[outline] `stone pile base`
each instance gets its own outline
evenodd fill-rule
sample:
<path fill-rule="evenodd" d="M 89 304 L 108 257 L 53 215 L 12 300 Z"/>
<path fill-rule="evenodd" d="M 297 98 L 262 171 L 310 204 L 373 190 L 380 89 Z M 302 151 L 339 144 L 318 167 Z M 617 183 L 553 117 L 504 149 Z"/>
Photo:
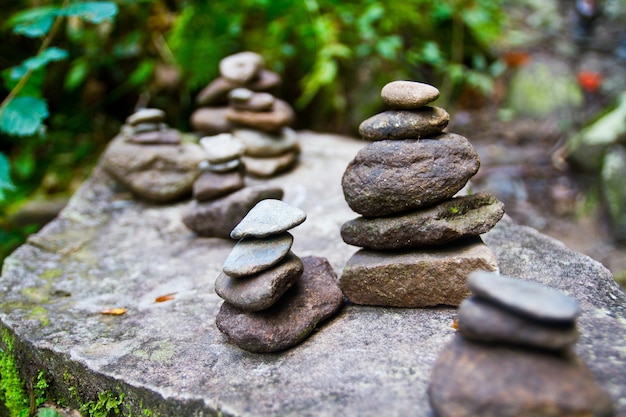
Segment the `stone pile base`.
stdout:
<path fill-rule="evenodd" d="M 50 398 L 75 407 L 96 399 L 103 391 L 123 400 L 120 409 L 124 414 L 142 415 L 149 410 L 156 416 L 222 415 L 227 416 L 432 416 L 426 392 L 434 360 L 453 335 L 455 309 L 439 307 L 420 309 L 384 308 L 349 305 L 297 347 L 278 354 L 251 354 L 232 345 L 218 330 L 214 321 L 222 301 L 213 291 L 214 282 L 235 242 L 216 238 L 198 238 L 185 227 L 180 216 L 186 202 L 174 205 L 151 205 L 134 201 L 98 167 L 60 216 L 5 261 L 0 282 L 1 349 L 15 356 L 23 381 L 33 380 L 41 370 L 49 383 Z M 601 385 L 614 397 L 619 416 L 626 417 L 626 358 L 624 351 L 626 336 L 626 296 L 602 265 L 529 228 L 518 226 L 505 219 L 482 238 L 495 255 L 502 273 L 540 282 L 562 290 L 579 300 L 583 314 L 578 321 L 582 337 L 576 349 Z M 339 137 L 301 132 L 302 161 L 294 171 L 265 183 L 281 186 L 285 191 L 284 201 L 305 211 L 309 219 L 293 231 L 295 239 L 293 251 L 300 256 L 326 257 L 338 275 L 357 248 L 344 244 L 339 233 L 342 224 L 355 216 L 343 199 L 340 182 L 342 172 L 364 142 Z M 125 315 L 102 314 L 116 308 L 126 308 Z"/>

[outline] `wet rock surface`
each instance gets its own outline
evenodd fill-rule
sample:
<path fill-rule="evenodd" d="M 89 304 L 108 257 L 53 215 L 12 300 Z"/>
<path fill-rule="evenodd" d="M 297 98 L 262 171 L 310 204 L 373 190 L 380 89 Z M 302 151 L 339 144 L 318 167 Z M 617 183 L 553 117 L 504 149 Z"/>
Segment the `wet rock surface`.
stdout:
<path fill-rule="evenodd" d="M 215 325 L 215 318 L 223 301 L 211 289 L 235 241 L 196 237 L 180 220 L 187 203 L 159 205 L 128 199 L 116 193 L 115 182 L 100 166 L 57 218 L 5 261 L 0 282 L 0 325 L 14 335 L 24 378 L 35 377 L 41 370 L 54 377 L 54 393 L 70 399 L 70 388 L 80 386 L 80 402 L 96 401 L 101 392 L 126 393 L 123 406 L 140 416 L 144 408 L 161 415 L 177 416 L 221 414 L 236 416 L 369 416 L 393 415 L 432 416 L 426 391 L 434 361 L 455 332 L 451 325 L 457 313 L 455 308 L 400 309 L 347 305 L 332 321 L 328 321 L 301 344 L 281 354 L 251 354 L 231 344 Z M 618 417 L 626 417 L 626 381 L 623 345 L 626 334 L 626 296 L 601 264 L 530 228 L 514 224 L 507 216 L 482 238 L 496 256 L 501 272 L 558 288 L 579 300 L 582 312 L 577 321 L 581 336 L 575 350 L 615 401 Z M 285 190 L 283 200 L 306 211 L 308 220 L 293 230 L 294 252 L 304 256 L 325 256 L 338 274 L 356 249 L 340 240 L 339 227 L 355 216 L 343 199 L 339 178 L 364 142 L 336 136 L 298 132 L 302 140 L 302 163 L 288 174 L 262 182 Z M 116 307 L 128 308 L 122 316 L 102 315 L 101 311 Z M 171 301 L 155 302 L 156 297 L 174 293 Z"/>

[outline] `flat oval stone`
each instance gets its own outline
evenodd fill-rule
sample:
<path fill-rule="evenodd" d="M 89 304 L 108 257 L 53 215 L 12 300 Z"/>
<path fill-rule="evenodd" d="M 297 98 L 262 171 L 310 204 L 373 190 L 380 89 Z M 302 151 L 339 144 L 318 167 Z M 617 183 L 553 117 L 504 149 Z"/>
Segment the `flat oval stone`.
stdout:
<path fill-rule="evenodd" d="M 232 159 L 232 160 L 225 162 L 217 164 L 213 164 L 207 161 L 203 161 L 199 164 L 199 168 L 203 171 L 218 173 L 226 173 L 231 172 L 238 169 L 243 165 L 240 159 Z"/>
<path fill-rule="evenodd" d="M 190 118 L 190 122 L 193 128 L 197 131 L 209 135 L 217 135 L 217 134 L 230 132 L 233 128 L 232 123 L 225 117 L 228 111 L 228 107 L 202 107 L 193 112 Z"/>
<path fill-rule="evenodd" d="M 606 417 L 613 416 L 615 411 L 611 397 L 595 379 L 593 373 L 576 354 L 558 355 L 539 350 L 515 348 L 504 346 L 492 346 L 472 342 L 457 334 L 450 343 L 443 348 L 432 369 L 428 391 L 428 396 L 435 415 L 439 417 L 477 416 L 486 417 L 518 417 L 525 416 L 576 417 L 583 416 Z"/>
<path fill-rule="evenodd" d="M 226 105 L 228 101 L 228 95 L 230 91 L 238 87 L 239 84 L 224 77 L 218 77 L 211 82 L 199 92 L 195 99 L 196 103 L 201 106 L 215 106 Z"/>
<path fill-rule="evenodd" d="M 384 86 L 381 91 L 381 97 L 385 104 L 394 109 L 416 109 L 422 107 L 438 98 L 440 94 L 439 90 L 435 87 L 431 85 L 423 83 L 411 81 L 392 81 Z"/>
<path fill-rule="evenodd" d="M 256 76 L 245 85 L 248 89 L 259 92 L 271 90 L 279 86 L 282 82 L 281 76 L 277 73 L 267 69 L 263 68 L 258 71 Z"/>
<path fill-rule="evenodd" d="M 247 174 L 254 177 L 263 178 L 270 178 L 283 173 L 293 168 L 297 163 L 299 159 L 300 149 L 299 148 L 276 157 L 255 157 L 243 156 L 242 160 L 246 167 Z"/>
<path fill-rule="evenodd" d="M 249 237 L 263 238 L 268 236 L 285 232 L 303 223 L 306 219 L 306 213 L 298 208 L 290 205 L 278 199 L 267 199 L 257 203 L 242 220 L 232 231 L 230 235 L 232 239 L 239 239 Z"/>
<path fill-rule="evenodd" d="M 213 136 L 207 136 L 200 139 L 199 142 L 205 151 L 208 161 L 213 164 L 218 164 L 227 162 L 238 158 L 244 154 L 246 147 L 241 141 L 233 137 L 233 135 L 229 133 L 224 133 Z"/>
<path fill-rule="evenodd" d="M 140 133 L 147 132 L 164 130 L 167 129 L 167 124 L 163 123 L 147 122 L 143 123 L 143 122 L 137 124 L 133 126 L 132 130 L 134 134 Z"/>
<path fill-rule="evenodd" d="M 226 118 L 233 123 L 258 129 L 266 132 L 275 133 L 280 131 L 283 127 L 291 125 L 294 121 L 295 117 L 295 113 L 289 104 L 284 101 L 276 98 L 271 111 L 261 112 L 238 110 L 229 107 L 226 113 Z"/>
<path fill-rule="evenodd" d="M 209 171 L 203 172 L 196 180 L 193 185 L 193 197 L 198 201 L 207 201 L 215 199 L 231 193 L 241 189 L 244 187 L 244 179 L 243 170 L 238 170 L 225 173 L 216 173 Z"/>
<path fill-rule="evenodd" d="M 216 324 L 220 331 L 226 335 L 230 341 L 241 348 L 251 352 L 278 352 L 299 344 L 312 334 L 319 324 L 333 316 L 343 306 L 343 295 L 337 284 L 337 277 L 328 261 L 320 257 L 304 257 L 302 260 L 304 271 L 302 275 L 290 289 L 270 308 L 259 312 L 247 312 L 224 302 L 216 318 Z"/>
<path fill-rule="evenodd" d="M 284 127 L 276 134 L 250 129 L 234 129 L 233 136 L 243 144 L 245 148 L 245 154 L 249 156 L 258 157 L 270 157 L 282 155 L 298 147 L 298 137 L 296 133 L 292 128 Z"/>
<path fill-rule="evenodd" d="M 578 339 L 579 333 L 574 322 L 563 325 L 551 325 L 521 316 L 517 314 L 476 296 L 472 296 L 462 302 L 458 310 L 458 328 L 462 335 L 471 340 L 485 343 L 508 344 L 553 350 L 564 350 L 574 345 Z"/>
<path fill-rule="evenodd" d="M 578 302 L 572 298 L 555 289 L 533 282 L 500 275 L 484 271 L 476 271 L 469 276 L 467 285 L 470 290 L 478 296 L 489 300 L 524 316 L 543 321 L 567 323 L 573 322 L 580 312 Z"/>
<path fill-rule="evenodd" d="M 240 87 L 241 88 L 236 88 L 232 90 L 228 93 L 228 97 L 231 102 L 235 102 L 239 103 L 248 101 L 253 95 L 254 93 L 253 91 L 246 88 Z"/>
<path fill-rule="evenodd" d="M 253 52 L 247 51 L 234 54 L 224 58 L 220 61 L 219 66 L 220 74 L 225 78 L 240 84 L 245 83 L 253 79 L 264 65 L 264 61 L 260 54 Z"/>
<path fill-rule="evenodd" d="M 412 110 L 391 110 L 377 114 L 363 121 L 359 127 L 359 132 L 363 139 L 371 141 L 386 140 L 411 139 L 417 139 L 434 136 L 440 134 L 447 125 L 450 119 L 449 114 L 444 109 L 437 107 L 421 107 L 420 109 Z"/>
<path fill-rule="evenodd" d="M 271 111 L 273 107 L 275 101 L 275 97 L 271 94 L 263 92 L 252 92 L 252 95 L 247 99 L 233 99 L 232 93 L 230 96 L 230 105 L 235 109 L 245 111 L 262 112 Z"/>
<path fill-rule="evenodd" d="M 231 305 L 246 311 L 260 311 L 271 307 L 297 280 L 302 275 L 303 267 L 301 260 L 290 251 L 287 256 L 278 265 L 254 275 L 247 277 L 234 278 L 222 272 L 215 281 L 215 290 L 218 295 Z"/>
<path fill-rule="evenodd" d="M 126 119 L 126 123 L 132 126 L 135 126 L 141 123 L 159 123 L 165 120 L 166 115 L 164 111 L 160 109 L 152 108 L 145 108 L 139 110 L 131 115 Z"/>
<path fill-rule="evenodd" d="M 258 202 L 264 199 L 269 198 L 279 199 L 283 197 L 284 191 L 280 188 L 275 186 L 261 185 L 246 187 L 220 198 L 205 202 L 200 202 L 196 200 L 192 200 L 190 204 L 186 206 L 183 212 L 183 223 L 191 230 L 200 236 L 209 237 L 216 237 L 230 239 L 230 233 L 232 230 Z"/>
<path fill-rule="evenodd" d="M 134 134 L 128 138 L 128 142 L 145 145 L 180 145 L 182 138 L 180 132 L 174 129 L 168 129 L 166 130 L 162 130 L 148 131 Z"/>
<path fill-rule="evenodd" d="M 267 269 L 281 261 L 288 253 L 293 243 L 293 237 L 290 233 L 285 232 L 280 234 L 271 236 L 264 238 L 257 238 L 249 237 L 241 239 L 233 248 L 223 265 L 223 271 L 231 277 L 242 277 L 252 275 Z"/>
<path fill-rule="evenodd" d="M 366 248 L 381 250 L 396 249 L 406 249 L 445 244 L 465 237 L 479 235 L 485 233 L 495 226 L 504 214 L 504 205 L 489 193 L 478 193 L 473 195 L 454 198 L 447 200 L 427 208 L 392 216 L 373 218 L 360 217 L 344 223 L 341 228 L 341 235 L 344 241 L 348 244 Z"/>
<path fill-rule="evenodd" d="M 478 154 L 466 138 L 459 135 L 446 133 L 432 139 L 373 142 L 362 148 L 348 165 L 342 179 L 342 187 L 346 201 L 352 210 L 366 217 L 378 217 L 428 206 L 447 199 L 456 194 L 478 170 L 480 163 Z"/>

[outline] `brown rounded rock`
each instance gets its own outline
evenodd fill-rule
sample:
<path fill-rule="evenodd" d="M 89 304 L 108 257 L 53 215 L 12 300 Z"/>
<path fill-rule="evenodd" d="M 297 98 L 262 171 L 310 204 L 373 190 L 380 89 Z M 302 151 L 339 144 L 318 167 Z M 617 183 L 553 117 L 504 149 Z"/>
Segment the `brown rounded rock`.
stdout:
<path fill-rule="evenodd" d="M 193 197 L 199 201 L 207 201 L 215 199 L 231 193 L 241 189 L 244 187 L 244 178 L 243 169 L 222 173 L 217 173 L 209 171 L 203 172 L 196 180 L 193 185 Z"/>
<path fill-rule="evenodd" d="M 457 193 L 478 170 L 480 163 L 478 154 L 466 138 L 455 134 L 444 134 L 432 139 L 373 142 L 361 149 L 347 167 L 342 179 L 342 186 L 345 199 L 352 210 L 366 217 L 378 217 L 428 206 L 447 199 Z"/>
<path fill-rule="evenodd" d="M 241 158 L 246 167 L 246 172 L 251 176 L 262 178 L 269 178 L 278 175 L 287 171 L 294 167 L 297 163 L 299 158 L 300 150 L 299 145 L 296 149 L 276 157 L 250 157 L 245 155 Z"/>
<path fill-rule="evenodd" d="M 437 417 L 525 417 L 530 416 L 553 417 L 609 417 L 615 415 L 611 398 L 595 380 L 593 375 L 584 363 L 572 353 L 568 355 L 558 355 L 536 350 L 526 350 L 503 346 L 487 346 L 469 341 L 457 334 L 440 354 L 434 365 L 428 390 L 429 400 Z"/>
<path fill-rule="evenodd" d="M 377 114 L 363 121 L 359 127 L 359 132 L 363 139 L 371 141 L 386 140 L 417 139 L 435 136 L 441 133 L 445 129 L 450 119 L 450 115 L 444 109 L 437 107 L 421 107 L 420 109 L 412 110 L 391 110 Z"/>
<path fill-rule="evenodd" d="M 504 205 L 489 193 L 479 193 L 473 195 L 454 198 L 424 209 L 405 213 L 394 216 L 372 218 L 360 217 L 344 223 L 341 228 L 341 235 L 345 243 L 361 247 L 379 250 L 398 249 L 404 249 L 445 244 L 464 237 L 479 235 L 488 231 L 504 216 Z"/>
<path fill-rule="evenodd" d="M 343 296 L 337 284 L 336 276 L 331 266 L 325 258 L 315 257 L 304 257 L 302 260 L 304 271 L 302 275 L 296 282 L 274 305 L 267 309 L 259 312 L 247 312 L 224 302 L 216 318 L 216 324 L 220 331 L 227 335 L 228 339 L 241 348 L 253 352 L 275 352 L 287 349 L 301 342 L 311 334 L 318 324 L 326 320 L 337 312 L 343 304 Z"/>
<path fill-rule="evenodd" d="M 230 132 L 233 128 L 233 124 L 225 117 L 228 111 L 228 107 L 202 107 L 193 112 L 190 118 L 190 122 L 194 130 L 201 132 L 208 135 L 215 135 Z"/>
<path fill-rule="evenodd" d="M 289 104 L 282 100 L 276 99 L 271 111 L 264 112 L 242 111 L 230 108 L 226 112 L 226 118 L 232 123 L 250 127 L 267 132 L 274 133 L 278 132 L 284 127 L 293 124 L 295 117 L 295 113 Z"/>
<path fill-rule="evenodd" d="M 243 84 L 253 79 L 264 65 L 264 61 L 261 55 L 254 52 L 247 51 L 234 54 L 226 57 L 221 60 L 219 64 L 219 68 L 221 76 L 229 80 L 239 84 Z"/>
<path fill-rule="evenodd" d="M 381 91 L 381 97 L 388 106 L 394 109 L 416 109 L 422 107 L 438 98 L 440 94 L 439 90 L 435 87 L 431 85 L 423 83 L 411 81 L 392 81 L 384 86 Z"/>

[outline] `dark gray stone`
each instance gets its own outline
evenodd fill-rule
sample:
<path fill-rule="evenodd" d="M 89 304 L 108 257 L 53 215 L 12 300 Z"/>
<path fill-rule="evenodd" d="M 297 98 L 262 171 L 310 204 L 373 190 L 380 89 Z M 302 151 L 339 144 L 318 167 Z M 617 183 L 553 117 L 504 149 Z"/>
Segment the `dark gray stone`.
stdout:
<path fill-rule="evenodd" d="M 490 230 L 504 216 L 504 205 L 494 197 L 487 193 L 479 193 L 473 195 L 455 198 L 443 202 L 431 207 L 394 216 L 374 218 L 359 217 L 343 224 L 341 228 L 341 236 L 346 243 L 356 246 L 378 250 L 399 249 L 406 249 L 445 244 L 464 237 L 480 235 Z"/>
<path fill-rule="evenodd" d="M 226 303 L 223 304 L 216 318 L 217 327 L 234 343 L 243 349 L 253 352 L 278 352 L 294 346 L 301 342 L 311 334 L 319 324 L 332 316 L 339 310 L 343 303 L 343 296 L 337 284 L 337 277 L 326 258 L 312 257 L 301 258 L 304 268 L 303 274 L 278 302 L 268 309 L 260 312 L 253 313 L 244 311 Z"/>
<path fill-rule="evenodd" d="M 466 138 L 455 134 L 444 134 L 436 138 L 430 139 L 374 142 L 362 148 L 348 165 L 341 181 L 346 201 L 352 210 L 366 217 L 378 217 L 424 207 L 448 199 L 458 192 L 478 170 L 480 164 L 478 154 Z"/>
<path fill-rule="evenodd" d="M 566 295 L 559 291 L 533 282 L 484 271 L 476 271 L 469 276 L 467 284 L 470 290 L 475 294 L 531 318 L 548 322 L 555 322 L 572 323 L 580 312 L 580 307 L 575 299 Z"/>
<path fill-rule="evenodd" d="M 218 164 L 227 162 L 240 157 L 245 153 L 245 145 L 240 141 L 236 139 L 229 133 L 223 133 L 215 136 L 209 136 L 201 138 L 199 142 L 205 151 L 207 159 L 211 164 Z"/>
<path fill-rule="evenodd" d="M 226 112 L 226 117 L 231 123 L 256 129 L 271 133 L 277 133 L 281 131 L 283 127 L 292 125 L 295 119 L 295 113 L 289 104 L 282 100 L 276 99 L 271 111 L 261 112 L 237 110 L 233 108 L 229 108 Z"/>
<path fill-rule="evenodd" d="M 231 231 L 258 202 L 267 198 L 281 199 L 283 196 L 283 190 L 278 187 L 258 185 L 257 186 L 247 187 L 221 198 L 206 202 L 200 202 L 193 200 L 184 210 L 182 214 L 182 218 L 185 225 L 200 236 L 225 238 L 229 240 Z"/>
<path fill-rule="evenodd" d="M 359 133 L 364 139 L 372 141 L 385 140 L 419 139 L 440 135 L 447 125 L 450 119 L 449 115 L 444 109 L 437 107 L 427 107 L 429 106 L 414 110 L 392 110 L 377 114 L 363 121 L 359 127 Z"/>
<path fill-rule="evenodd" d="M 244 84 L 253 79 L 264 66 L 264 61 L 261 55 L 254 52 L 247 51 L 234 54 L 226 57 L 221 60 L 219 64 L 219 68 L 221 76 L 238 84 Z"/>
<path fill-rule="evenodd" d="M 290 250 L 293 243 L 293 236 L 286 232 L 280 234 L 271 236 L 264 238 L 256 238 L 250 237 L 244 238 L 237 242 L 233 249 L 224 263 L 223 271 L 231 277 L 242 277 L 255 274 L 270 268 L 282 260 Z"/>
<path fill-rule="evenodd" d="M 461 302 L 458 312 L 458 323 L 459 331 L 468 339 L 480 342 L 493 343 L 507 343 L 515 345 L 535 347 L 553 350 L 561 350 L 573 346 L 578 339 L 579 334 L 576 325 L 572 323 L 561 325 L 552 325 L 530 319 L 519 315 L 478 297 L 473 296 Z"/>
<path fill-rule="evenodd" d="M 268 236 L 285 232 L 303 223 L 306 219 L 306 215 L 303 211 L 280 200 L 276 199 L 266 199 L 255 205 L 236 227 L 232 231 L 230 235 L 232 239 L 239 239 L 247 237 L 251 237 L 262 238 Z"/>
<path fill-rule="evenodd" d="M 132 126 L 136 126 L 143 123 L 159 123 L 165 121 L 166 115 L 164 111 L 160 109 L 152 108 L 145 108 L 139 110 L 131 115 L 126 119 L 126 123 Z"/>
<path fill-rule="evenodd" d="M 224 173 L 216 173 L 209 171 L 203 172 L 196 180 L 193 185 L 193 197 L 199 202 L 212 200 L 226 195 L 241 189 L 244 187 L 244 179 L 243 170 Z"/>
<path fill-rule="evenodd" d="M 227 119 L 226 115 L 228 111 L 228 107 L 202 107 L 193 112 L 190 118 L 190 123 L 195 130 L 208 135 L 215 135 L 230 132 L 233 128 L 232 123 Z"/>
<path fill-rule="evenodd" d="M 287 172 L 297 165 L 299 160 L 300 150 L 298 145 L 298 149 L 291 151 L 279 156 L 273 157 L 255 157 L 243 156 L 242 160 L 246 167 L 246 172 L 251 176 L 262 178 L 270 178 Z"/>
<path fill-rule="evenodd" d="M 381 97 L 386 105 L 394 109 L 417 109 L 437 99 L 440 93 L 438 89 L 431 85 L 423 83 L 411 81 L 392 81 L 384 86 L 381 91 Z"/>
<path fill-rule="evenodd" d="M 123 136 L 118 136 L 111 141 L 102 157 L 102 163 L 105 169 L 136 196 L 154 202 L 172 202 L 187 197 L 191 194 L 193 183 L 200 173 L 198 166 L 202 159 L 203 153 L 199 147 L 192 143 L 184 142 L 180 146 L 164 145 L 140 145 L 127 142 Z"/>
<path fill-rule="evenodd" d="M 272 306 L 296 281 L 302 275 L 303 269 L 302 262 L 297 256 L 290 252 L 278 265 L 254 275 L 247 277 L 234 278 L 222 272 L 216 279 L 215 288 L 216 293 L 229 304 L 242 310 L 254 312 L 266 309 Z"/>
<path fill-rule="evenodd" d="M 498 267 L 496 259 L 488 247 L 478 237 L 467 242 L 438 249 L 427 249 L 420 251 L 383 252 L 361 249 L 348 260 L 340 278 L 340 286 L 347 299 L 356 304 L 413 308 L 443 305 L 459 305 L 469 294 L 466 284 L 467 276 L 473 271 L 480 269 L 496 271 Z"/>
<path fill-rule="evenodd" d="M 434 365 L 428 392 L 431 404 L 437 417 L 517 417 L 528 416 L 571 417 L 585 416 L 596 417 L 610 417 L 615 414 L 611 398 L 596 381 L 593 374 L 575 354 L 557 355 L 534 350 L 526 350 L 500 346 L 488 346 L 467 341 L 458 334 L 443 350 Z"/>
<path fill-rule="evenodd" d="M 281 155 L 299 148 L 297 135 L 291 128 L 283 127 L 279 132 L 274 134 L 256 130 L 248 129 L 235 129 L 233 132 L 234 137 L 243 143 L 245 147 L 245 154 L 254 157 L 272 157 Z"/>
<path fill-rule="evenodd" d="M 149 409 L 155 415 L 178 417 L 196 415 L 336 417 L 361 417 L 400 416 L 433 417 L 426 392 L 434 360 L 455 332 L 451 325 L 456 315 L 456 308 L 397 309 L 349 305 L 301 344 L 281 354 L 252 354 L 233 346 L 217 328 L 214 321 L 223 301 L 212 288 L 234 243 L 231 239 L 198 238 L 180 221 L 187 202 L 163 205 L 124 199 L 111 177 L 99 165 L 58 217 L 5 260 L 0 280 L 0 332 L 13 338 L 16 362 L 24 381 L 35 380 L 42 370 L 50 383 L 49 400 L 63 399 L 76 408 L 108 390 L 112 395 L 126 394 L 119 409 L 137 416 Z M 482 237 L 497 257 L 501 272 L 558 288 L 579 300 L 583 312 L 578 320 L 581 338 L 575 349 L 616 403 L 618 417 L 626 417 L 626 361 L 623 352 L 626 335 L 626 296 L 605 268 L 599 263 L 530 228 L 514 224 L 507 216 Z M 249 184 L 263 184 L 284 189 L 284 201 L 305 211 L 309 219 L 293 230 L 295 253 L 301 256 L 325 256 L 338 274 L 356 249 L 340 240 L 339 226 L 355 216 L 343 199 L 339 177 L 364 142 L 341 136 L 298 131 L 303 149 L 301 165 L 280 177 L 260 180 L 248 177 Z M 116 307 L 127 307 L 126 315 L 104 316 L 99 311 Z M 155 304 L 156 297 L 174 293 L 172 300 Z"/>

